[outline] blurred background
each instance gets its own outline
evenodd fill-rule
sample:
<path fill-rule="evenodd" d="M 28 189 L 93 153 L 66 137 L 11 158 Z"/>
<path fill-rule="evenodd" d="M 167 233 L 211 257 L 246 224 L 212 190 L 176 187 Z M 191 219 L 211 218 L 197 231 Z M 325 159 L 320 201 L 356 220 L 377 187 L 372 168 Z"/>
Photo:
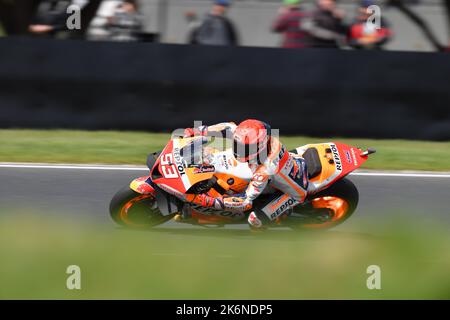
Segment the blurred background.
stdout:
<path fill-rule="evenodd" d="M 387 299 L 450 298 L 450 212 L 447 200 L 450 193 L 450 0 L 122 0 L 0 0 L 0 298 L 49 298 L 252 299 L 333 299 Z M 280 129 L 281 140 L 290 149 L 309 143 L 337 141 L 360 147 L 374 147 L 378 150 L 362 168 L 368 171 L 349 176 L 360 192 L 360 203 L 354 215 L 342 225 L 325 233 L 299 233 L 284 230 L 255 235 L 244 226 L 219 229 L 185 228 L 170 222 L 154 230 L 130 231 L 115 227 L 108 214 L 108 204 L 115 192 L 135 178 L 147 174 L 145 166 L 147 154 L 164 148 L 173 129 L 191 127 L 195 119 L 207 124 L 246 119 L 259 118 Z M 78 264 L 82 271 L 82 290 L 66 290 L 67 265 Z M 376 264 L 382 268 L 382 290 L 367 290 L 367 266 Z"/>
<path fill-rule="evenodd" d="M 448 0 L 340 0 L 313 0 L 291 1 L 270 0 L 225 0 L 221 1 L 201 0 L 71 0 L 0 0 L 0 17 L 3 27 L 3 33 L 8 35 L 23 34 L 48 37 L 67 38 L 81 38 L 91 40 L 137 41 L 156 41 L 166 43 L 208 43 L 209 40 L 200 40 L 195 35 L 208 20 L 208 15 L 226 17 L 224 29 L 233 33 L 232 39 L 223 43 L 247 46 L 275 47 L 285 44 L 284 38 L 288 32 L 291 38 L 304 37 L 303 47 L 324 47 L 324 40 L 340 48 L 377 49 L 416 51 L 445 51 L 449 43 L 449 21 L 450 5 Z M 382 31 L 362 30 L 358 25 L 367 20 L 366 8 L 375 4 L 381 9 Z M 67 7 L 74 4 L 82 8 L 83 21 L 81 30 L 69 31 L 65 28 L 66 12 Z M 280 17 L 290 12 L 294 20 L 299 20 L 302 26 L 300 31 L 291 20 L 289 28 L 280 23 Z M 298 6 L 301 14 L 291 12 Z"/>
<path fill-rule="evenodd" d="M 286 133 L 322 137 L 328 136 L 444 140 L 450 139 L 448 59 L 450 1 L 438 0 L 208 0 L 90 0 L 0 0 L 0 19 L 4 37 L 0 38 L 0 102 L 3 112 L 0 116 L 0 128 L 52 128 L 165 131 L 192 125 L 193 121 L 200 119 L 207 123 L 222 122 L 224 109 L 228 118 L 237 121 L 251 117 L 261 117 Z"/>

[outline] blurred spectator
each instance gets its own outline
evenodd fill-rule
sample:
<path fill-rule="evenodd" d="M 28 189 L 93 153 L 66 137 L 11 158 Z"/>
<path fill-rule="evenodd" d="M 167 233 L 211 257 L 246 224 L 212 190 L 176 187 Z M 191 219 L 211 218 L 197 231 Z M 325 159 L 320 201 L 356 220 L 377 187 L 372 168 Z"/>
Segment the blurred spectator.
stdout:
<path fill-rule="evenodd" d="M 186 38 L 187 38 L 189 43 L 194 43 L 194 33 L 199 27 L 201 25 L 201 21 L 200 21 L 196 12 L 192 10 L 187 10 L 184 15 L 187 23 L 187 34 Z"/>
<path fill-rule="evenodd" d="M 68 29 L 66 25 L 69 15 L 66 11 L 70 5 L 77 5 L 82 11 L 88 4 L 90 0 L 40 0 L 36 1 L 37 5 L 36 12 L 33 17 L 27 31 L 36 36 L 47 37 L 74 37 L 76 33 Z"/>
<path fill-rule="evenodd" d="M 215 0 L 211 10 L 195 30 L 191 34 L 189 41 L 191 44 L 212 45 L 238 45 L 237 33 L 233 24 L 226 16 L 226 12 L 230 5 L 230 0 Z"/>
<path fill-rule="evenodd" d="M 341 39 L 343 39 L 347 32 L 347 27 L 344 25 L 343 20 L 345 14 L 342 10 L 337 8 L 335 0 L 317 0 L 317 9 L 313 12 L 312 25 L 310 31 L 312 38 L 312 47 L 331 48 L 338 48 Z"/>
<path fill-rule="evenodd" d="M 393 34 L 386 20 L 382 17 L 380 17 L 380 29 L 373 23 L 369 22 L 369 19 L 372 13 L 368 12 L 368 7 L 375 4 L 373 0 L 363 0 L 357 10 L 358 10 L 356 19 L 350 27 L 348 37 L 348 44 L 355 49 L 379 49 L 390 40 Z"/>
<path fill-rule="evenodd" d="M 108 19 L 114 15 L 117 6 L 118 6 L 123 2 L 120 0 L 103 0 L 92 21 L 88 29 L 87 36 L 88 40 L 107 40 L 110 35 L 110 31 L 107 29 Z"/>
<path fill-rule="evenodd" d="M 125 0 L 123 3 L 117 6 L 113 16 L 108 19 L 107 27 L 110 31 L 110 40 L 117 41 L 135 41 L 139 40 L 138 36 L 138 32 L 142 31 L 142 24 L 141 19 L 139 15 L 136 0 Z"/>
<path fill-rule="evenodd" d="M 29 28 L 30 33 L 40 36 L 54 36 L 58 31 L 62 31 L 67 30 L 66 27 L 67 12 L 66 11 L 71 2 L 70 0 L 42 0 L 39 4 L 37 11 L 35 15 Z"/>
<path fill-rule="evenodd" d="M 283 0 L 283 6 L 279 10 L 277 19 L 272 26 L 272 30 L 275 32 L 282 33 L 283 35 L 282 47 L 287 48 L 302 48 L 310 46 L 310 33 L 304 29 L 301 21 L 308 16 L 300 7 L 300 0 Z"/>
<path fill-rule="evenodd" d="M 139 40 L 139 34 L 142 30 L 142 21 L 136 0 L 107 0 L 102 3 L 99 9 L 89 28 L 88 35 L 89 40 L 129 41 L 135 41 Z"/>

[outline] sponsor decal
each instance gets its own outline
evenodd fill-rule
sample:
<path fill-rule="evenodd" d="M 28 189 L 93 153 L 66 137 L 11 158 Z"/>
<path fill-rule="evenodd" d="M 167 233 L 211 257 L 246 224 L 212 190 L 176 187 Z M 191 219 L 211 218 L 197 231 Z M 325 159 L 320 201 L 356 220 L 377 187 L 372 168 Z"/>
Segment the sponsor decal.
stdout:
<path fill-rule="evenodd" d="M 231 198 L 226 198 L 224 199 L 224 203 L 225 207 L 232 209 L 240 208 L 242 209 L 246 208 L 249 204 L 248 202 L 241 198 L 235 197 L 229 197 Z"/>
<path fill-rule="evenodd" d="M 342 164 L 338 150 L 335 144 L 330 144 L 330 147 L 334 158 L 335 166 L 335 167 L 337 171 L 342 171 Z"/>
<path fill-rule="evenodd" d="M 181 157 L 179 148 L 174 148 L 173 152 L 173 156 L 175 161 L 176 167 L 181 176 L 185 174 L 185 170 L 183 165 L 182 163 L 182 159 Z"/>
<path fill-rule="evenodd" d="M 281 160 L 285 154 L 285 148 L 283 145 L 282 147 L 279 154 L 278 159 L 279 160 Z"/>
<path fill-rule="evenodd" d="M 203 207 L 199 205 L 191 205 L 191 207 L 195 209 L 197 211 L 203 214 L 211 216 L 212 215 L 216 215 L 228 218 L 237 219 L 237 218 L 241 218 L 244 216 L 244 212 L 234 211 L 223 211 L 205 207 Z"/>
<path fill-rule="evenodd" d="M 356 155 L 354 148 L 351 148 L 351 152 L 353 160 L 354 165 L 357 166 L 358 166 L 358 163 Z"/>
<path fill-rule="evenodd" d="M 350 153 L 347 149 L 345 152 L 347 162 L 350 164 L 352 163 L 352 161 Z"/>
<path fill-rule="evenodd" d="M 229 170 L 229 165 L 227 160 L 227 156 L 225 155 L 223 155 L 223 158 L 221 162 L 223 166 L 224 166 L 226 170 Z"/>
<path fill-rule="evenodd" d="M 215 171 L 215 167 L 212 165 L 206 165 L 194 169 L 193 172 L 195 174 L 208 173 L 213 172 Z"/>
<path fill-rule="evenodd" d="M 181 199 L 183 199 L 185 198 L 185 194 L 174 189 L 164 184 L 159 184 L 158 186 L 162 189 L 170 194 L 171 194 Z"/>
<path fill-rule="evenodd" d="M 225 207 L 232 209 L 240 208 L 244 208 L 245 206 L 243 202 L 226 202 L 224 203 Z"/>
<path fill-rule="evenodd" d="M 137 187 L 137 191 L 142 194 L 149 194 L 153 192 L 154 190 L 150 185 L 146 183 L 142 183 Z"/>
<path fill-rule="evenodd" d="M 292 198 L 290 198 L 282 204 L 277 210 L 270 215 L 271 220 L 273 220 L 283 213 L 285 210 L 294 205 L 296 201 Z"/>

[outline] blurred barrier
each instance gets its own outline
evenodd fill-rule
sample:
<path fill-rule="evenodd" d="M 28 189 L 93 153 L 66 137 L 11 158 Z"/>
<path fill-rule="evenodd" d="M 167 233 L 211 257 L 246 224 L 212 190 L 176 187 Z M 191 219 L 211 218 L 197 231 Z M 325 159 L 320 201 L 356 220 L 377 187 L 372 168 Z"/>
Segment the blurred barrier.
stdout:
<path fill-rule="evenodd" d="M 194 120 L 201 120 L 206 124 L 254 117 L 267 121 L 284 134 L 297 134 L 315 136 L 329 136 L 450 140 L 450 55 L 433 53 L 376 52 L 321 50 L 286 50 L 282 49 L 202 47 L 137 43 L 94 43 L 90 42 L 19 39 L 0 39 L 0 127 L 111 129 L 170 131 L 179 127 L 192 126 Z"/>

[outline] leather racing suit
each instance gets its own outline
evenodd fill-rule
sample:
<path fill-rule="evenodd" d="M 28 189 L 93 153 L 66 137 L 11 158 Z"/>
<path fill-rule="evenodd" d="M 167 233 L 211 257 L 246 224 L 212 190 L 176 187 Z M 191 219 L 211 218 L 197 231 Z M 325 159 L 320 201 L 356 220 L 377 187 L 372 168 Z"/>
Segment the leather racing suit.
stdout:
<path fill-rule="evenodd" d="M 258 209 L 256 213 L 262 220 L 274 220 L 289 209 L 304 201 L 308 193 L 308 188 L 313 188 L 309 184 L 306 165 L 304 159 L 294 154 L 290 154 L 277 138 L 272 136 L 269 141 L 267 156 L 262 163 L 248 163 L 253 175 L 244 194 L 235 195 L 230 197 L 216 198 L 205 200 L 207 198 L 196 197 L 193 201 L 204 206 L 210 206 L 219 209 L 224 209 L 240 211 L 246 211 L 252 208 L 253 201 L 269 186 L 277 189 L 282 192 L 275 193 L 263 207 Z M 231 137 L 237 126 L 233 121 L 210 126 L 204 126 L 197 128 L 189 128 L 185 130 L 185 135 L 216 135 L 219 133 L 224 137 Z"/>

